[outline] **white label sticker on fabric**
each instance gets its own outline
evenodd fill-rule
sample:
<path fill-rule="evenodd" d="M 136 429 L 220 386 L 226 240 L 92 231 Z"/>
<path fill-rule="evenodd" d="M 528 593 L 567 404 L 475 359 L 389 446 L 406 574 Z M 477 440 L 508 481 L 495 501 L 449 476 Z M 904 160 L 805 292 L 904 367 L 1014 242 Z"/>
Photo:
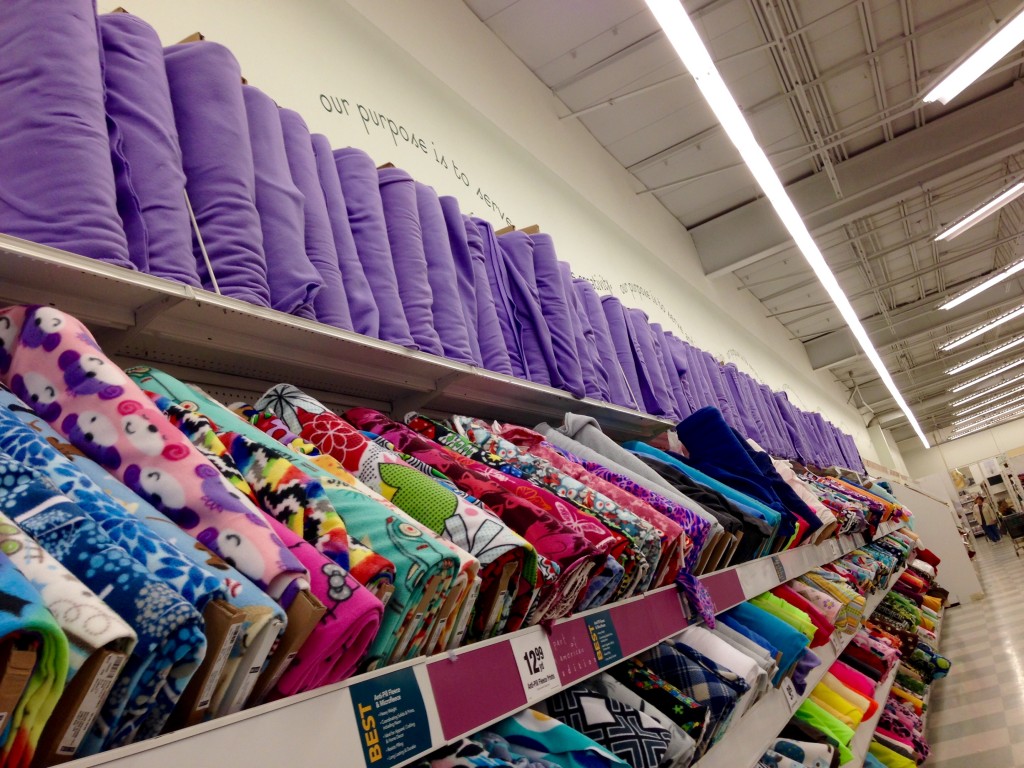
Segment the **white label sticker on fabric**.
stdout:
<path fill-rule="evenodd" d="M 560 680 L 550 642 L 546 634 L 540 631 L 509 638 L 509 645 L 515 657 L 518 671 L 528 702 L 542 699 L 554 693 L 560 686 Z"/>
<path fill-rule="evenodd" d="M 837 559 L 843 555 L 843 549 L 838 539 L 831 539 L 830 542 L 832 547 L 833 553 L 833 560 Z"/>
<path fill-rule="evenodd" d="M 779 557 L 774 555 L 770 557 L 780 583 L 784 583 L 787 579 L 784 567 Z"/>
<path fill-rule="evenodd" d="M 86 734 L 90 731 L 93 723 L 106 699 L 126 660 L 125 655 L 117 654 L 105 659 L 71 723 L 68 727 L 57 750 L 58 755 L 74 755 Z"/>
<path fill-rule="evenodd" d="M 801 698 L 795 688 L 791 679 L 787 677 L 782 682 L 780 687 L 791 713 L 801 705 Z"/>

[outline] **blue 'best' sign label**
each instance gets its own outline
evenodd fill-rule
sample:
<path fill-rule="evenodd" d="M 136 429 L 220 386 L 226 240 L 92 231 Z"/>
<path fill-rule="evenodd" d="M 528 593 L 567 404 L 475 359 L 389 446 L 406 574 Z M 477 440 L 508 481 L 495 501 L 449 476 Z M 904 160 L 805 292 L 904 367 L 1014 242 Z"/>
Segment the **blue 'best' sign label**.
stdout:
<path fill-rule="evenodd" d="M 352 685 L 350 690 L 366 766 L 374 768 L 390 768 L 432 747 L 430 729 L 422 696 L 414 671 L 410 668 L 400 670 Z"/>

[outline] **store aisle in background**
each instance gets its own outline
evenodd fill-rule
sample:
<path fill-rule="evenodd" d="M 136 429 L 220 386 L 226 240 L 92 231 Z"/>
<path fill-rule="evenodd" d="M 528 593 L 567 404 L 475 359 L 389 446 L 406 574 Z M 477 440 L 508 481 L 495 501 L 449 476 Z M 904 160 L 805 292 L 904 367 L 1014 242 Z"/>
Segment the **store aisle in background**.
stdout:
<path fill-rule="evenodd" d="M 933 750 L 927 768 L 1006 768 L 1024 765 L 1024 602 L 1024 556 L 1016 558 L 1011 540 L 1004 535 L 998 544 L 979 537 L 975 561 L 986 596 L 982 600 L 964 603 L 946 611 L 941 631 L 939 652 L 952 660 L 950 675 L 935 684 L 927 718 L 927 736 Z"/>

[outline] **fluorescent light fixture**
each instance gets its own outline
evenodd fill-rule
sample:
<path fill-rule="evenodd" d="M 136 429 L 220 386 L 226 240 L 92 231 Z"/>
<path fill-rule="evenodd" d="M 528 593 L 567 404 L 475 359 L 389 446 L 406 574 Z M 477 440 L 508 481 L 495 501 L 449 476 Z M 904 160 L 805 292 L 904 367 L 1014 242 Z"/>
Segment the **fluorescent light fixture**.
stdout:
<path fill-rule="evenodd" d="M 679 0 L 646 0 L 648 6 L 691 75 L 714 114 L 736 148 L 802 254 L 827 292 L 888 390 L 907 418 L 925 447 L 930 447 L 927 438 L 878 354 L 853 308 L 803 222 L 763 150 L 758 144 L 750 128 L 724 82 L 702 40 Z"/>
<path fill-rule="evenodd" d="M 946 375 L 954 375 L 1000 354 L 1023 343 L 1024 345 L 1024 333 L 1001 345 L 945 371 Z"/>
<path fill-rule="evenodd" d="M 1024 304 L 1015 309 L 981 325 L 966 334 L 955 339 L 939 347 L 942 351 L 948 351 L 957 347 L 979 336 L 1024 314 Z"/>
<path fill-rule="evenodd" d="M 1016 367 L 1024 363 L 1024 356 L 1008 363 L 956 386 L 948 390 L 955 393 L 972 386 L 999 374 Z"/>
<path fill-rule="evenodd" d="M 962 416 L 994 403 L 1019 392 L 1024 392 L 1024 386 L 1018 386 L 1008 391 L 982 401 L 974 405 L 955 412 L 954 416 Z"/>
<path fill-rule="evenodd" d="M 1024 413 L 1024 405 L 1015 405 L 1011 409 L 1003 410 L 998 413 L 993 414 L 980 421 L 960 429 L 953 430 L 954 434 L 960 435 L 986 428 L 994 426 L 994 422 L 998 422 L 1009 418 L 1015 415 Z"/>
<path fill-rule="evenodd" d="M 955 424 L 964 424 L 972 422 L 989 414 L 1004 410 L 1007 407 L 1020 402 L 1024 402 L 1024 394 L 1019 396 L 967 417 L 956 420 L 951 423 Z"/>
<path fill-rule="evenodd" d="M 985 424 L 981 424 L 959 431 L 955 431 L 951 433 L 948 439 L 953 440 L 970 434 L 989 429 L 1005 422 L 1024 416 L 1024 407 L 1002 415 L 990 422 Z"/>
<path fill-rule="evenodd" d="M 946 310 L 952 309 L 995 285 L 1024 270 L 1024 259 L 1020 259 L 978 284 L 964 292 L 957 295 L 945 303 L 939 306 L 939 309 Z"/>
<path fill-rule="evenodd" d="M 960 62 L 946 75 L 924 96 L 923 101 L 927 103 L 938 101 L 945 105 L 954 98 L 1017 46 L 1024 38 L 1024 8 L 1019 8 L 1015 14 L 1000 25 L 997 31 L 993 34 L 979 47 Z"/>
<path fill-rule="evenodd" d="M 1024 373 L 1018 375 L 980 391 L 959 399 L 952 402 L 951 406 L 958 406 L 971 401 L 979 397 L 982 397 L 1002 388 L 1024 380 Z"/>
<path fill-rule="evenodd" d="M 935 237 L 935 241 L 948 240 L 958 236 L 1006 205 L 1024 193 L 1024 180 L 1008 188 L 981 206 L 955 222 L 942 231 Z"/>

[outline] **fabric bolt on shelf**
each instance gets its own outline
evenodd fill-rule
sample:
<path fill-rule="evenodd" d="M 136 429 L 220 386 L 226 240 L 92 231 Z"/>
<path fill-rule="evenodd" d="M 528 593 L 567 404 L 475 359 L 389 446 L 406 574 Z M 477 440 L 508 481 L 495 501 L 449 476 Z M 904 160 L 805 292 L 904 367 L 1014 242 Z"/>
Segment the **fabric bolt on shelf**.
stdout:
<path fill-rule="evenodd" d="M 741 430 L 742 425 L 737 408 L 730 395 L 726 381 L 722 371 L 722 366 L 716 358 L 708 352 L 703 350 L 697 350 L 697 365 L 703 366 L 707 379 L 710 385 L 713 399 L 713 404 L 722 414 L 726 422 L 734 429 Z"/>
<path fill-rule="evenodd" d="M 650 326 L 655 352 L 660 363 L 662 372 L 675 406 L 675 414 L 677 419 L 684 419 L 693 411 L 688 402 L 682 387 L 681 380 L 670 345 L 662 326 L 658 323 L 651 323 Z"/>
<path fill-rule="evenodd" d="M 584 397 L 586 393 L 581 365 L 572 318 L 573 313 L 565 287 L 553 240 L 549 234 L 539 233 L 529 236 L 532 245 L 533 269 L 539 302 L 550 335 L 555 367 L 560 381 L 559 387 L 579 398 Z"/>
<path fill-rule="evenodd" d="M 675 576 L 684 565 L 684 558 L 693 545 L 680 524 L 660 512 L 650 505 L 607 480 L 592 473 L 562 455 L 544 440 L 544 436 L 528 428 L 511 425 L 497 425 L 500 435 L 534 456 L 547 462 L 559 471 L 572 477 L 653 526 L 658 532 L 662 543 L 658 578 L 653 582 L 658 586 L 663 586 L 674 580 Z"/>
<path fill-rule="evenodd" d="M 288 524 L 291 529 L 322 553 L 344 566 L 348 564 L 348 548 L 345 527 L 329 499 L 327 490 L 322 483 L 309 476 L 290 460 L 284 445 L 271 445 L 266 440 L 258 443 L 241 434 L 223 431 L 219 435 L 234 463 L 241 471 L 263 509 L 275 519 Z M 453 583 L 450 592 L 441 596 L 446 606 L 450 600 L 461 600 L 477 576 L 480 563 L 457 548 L 452 549 L 459 560 L 463 578 Z"/>
<path fill-rule="evenodd" d="M 616 536 L 618 543 L 607 553 L 615 555 L 627 570 L 616 595 L 630 596 L 648 589 L 658 573 L 658 565 L 662 554 L 661 535 L 656 527 L 593 488 L 586 485 L 545 458 L 529 452 L 503 437 L 482 421 L 460 416 L 453 416 L 451 422 L 457 432 L 472 443 L 494 455 L 500 455 L 504 461 L 518 469 L 526 479 L 567 501 L 586 514 L 592 516 L 606 530 Z"/>
<path fill-rule="evenodd" d="M 462 238 L 459 227 L 459 218 L 461 218 L 466 247 L 472 270 L 472 281 L 476 310 L 476 328 L 467 316 L 467 327 L 476 332 L 482 365 L 487 369 L 510 376 L 515 375 L 499 318 L 494 295 L 491 289 L 484 249 L 484 237 L 471 217 L 462 215 L 455 197 L 442 196 L 441 201 L 450 235 L 454 255 L 459 265 L 465 257 L 461 250 Z M 488 229 L 487 234 L 493 237 L 493 231 Z M 459 267 L 461 281 L 463 267 Z"/>
<path fill-rule="evenodd" d="M 0 750 L 0 764 L 12 768 L 27 768 L 31 763 L 45 723 L 60 699 L 68 674 L 68 640 L 46 605 L 46 601 L 9 558 L 4 545 L 0 550 L 0 591 L 4 599 L 0 611 L 0 637 L 13 639 L 34 647 L 36 652 L 36 663 L 24 691 L 10 715 L 6 728 L 6 737 Z"/>
<path fill-rule="evenodd" d="M 736 674 L 745 681 L 749 689 L 739 700 L 737 716 L 741 716 L 768 688 L 770 681 L 765 671 L 756 660 L 743 651 L 736 648 L 704 627 L 694 625 L 686 628 L 682 633 L 673 638 L 673 643 L 682 643 L 699 652 L 707 658 Z"/>
<path fill-rule="evenodd" d="M 450 744 L 443 746 L 412 764 L 414 768 L 514 768 L 512 764 L 506 760 L 493 756 L 481 743 L 467 737 L 463 737 Z M 536 768 L 534 765 L 527 768 Z"/>
<path fill-rule="evenodd" d="M 702 373 L 693 358 L 694 351 L 692 347 L 678 338 L 672 332 L 666 332 L 665 337 L 669 345 L 684 395 L 687 401 L 688 411 L 693 412 L 704 406 L 712 404 L 703 381 Z"/>
<path fill-rule="evenodd" d="M 286 621 L 284 610 L 243 575 L 203 545 L 184 532 L 164 515 L 91 459 L 66 442 L 10 393 L 0 388 L 0 407 L 8 411 L 29 426 L 48 442 L 62 452 L 70 462 L 96 484 L 101 491 L 122 507 L 129 514 L 186 556 L 197 566 L 220 583 L 227 602 L 245 613 L 242 642 L 235 646 L 225 668 L 225 674 L 211 702 L 211 710 L 216 710 L 234 673 L 242 664 L 248 650 L 262 644 L 257 641 L 262 632 L 277 634 L 279 626 L 283 631 Z M 72 640 L 72 666 L 76 671 L 83 658 L 76 663 L 75 642 L 84 642 L 92 633 L 83 627 Z M 96 615 L 85 602 L 76 604 L 71 614 L 88 618 Z M 119 627 L 115 616 L 102 625 L 109 628 L 98 636 L 97 642 Z M 250 663 L 238 672 L 243 676 L 247 674 Z M 54 613 L 60 622 L 63 614 Z M 87 655 L 93 651 L 90 645 Z"/>
<path fill-rule="evenodd" d="M 451 266 L 454 271 L 453 287 L 456 295 L 454 306 L 461 309 L 470 361 L 473 365 L 489 367 L 484 361 L 481 349 L 481 336 L 489 336 L 497 333 L 500 340 L 500 330 L 497 326 L 497 317 L 493 313 L 493 297 L 491 297 L 491 315 L 485 322 L 475 267 L 475 256 L 470 247 L 467 226 L 457 199 L 451 196 L 438 196 L 434 188 L 428 188 L 430 195 L 425 190 L 422 194 L 430 198 L 421 203 L 421 226 L 429 228 L 431 242 L 437 237 L 435 253 L 443 258 L 450 254 Z M 432 253 L 427 253 L 428 258 L 436 258 Z M 441 219 L 436 219 L 439 210 Z M 479 252 L 479 241 L 475 248 Z M 438 204 L 435 209 L 434 198 Z"/>
<path fill-rule="evenodd" d="M 559 261 L 558 267 L 562 293 L 565 297 L 572 331 L 576 357 L 579 363 L 583 387 L 585 396 L 604 401 L 608 399 L 606 382 L 598 374 L 594 364 L 593 331 L 588 319 L 585 329 L 584 319 L 581 315 L 581 304 L 573 286 L 572 270 L 569 262 Z"/>
<path fill-rule="evenodd" d="M 4 75 L 0 82 L 0 232 L 134 270 L 116 204 L 117 197 L 104 109 L 104 85 L 94 0 L 13 0 L 5 5 L 0 31 L 0 45 L 4 52 Z"/>
<path fill-rule="evenodd" d="M 652 716 L 599 690 L 599 686 L 589 682 L 559 692 L 535 706 L 535 710 L 553 717 L 578 732 L 590 737 L 625 761 L 633 768 L 658 768 L 666 758 L 673 734 Z"/>
<path fill-rule="evenodd" d="M 288 166 L 292 180 L 302 198 L 304 252 L 318 274 L 321 284 L 313 299 L 313 311 L 317 320 L 325 324 L 351 331 L 353 324 L 325 196 L 321 186 L 311 136 L 304 120 L 296 111 L 281 108 L 278 112 Z M 272 257 L 268 247 L 268 259 Z"/>
<path fill-rule="evenodd" d="M 0 362 L 0 378 L 40 416 L 83 453 L 97 461 L 169 517 L 287 606 L 305 582 L 305 570 L 254 512 L 237 498 L 211 464 L 181 435 L 131 379 L 103 354 L 86 328 L 76 318 L 51 308 L 12 307 L 0 313 L 7 323 L 9 358 Z M 92 419 L 97 426 L 94 430 L 83 429 Z"/>
<path fill-rule="evenodd" d="M 227 601 L 227 588 L 214 575 L 198 567 L 179 550 L 131 515 L 90 479 L 82 470 L 67 459 L 50 441 L 14 416 L 7 407 L 0 410 L 0 450 L 26 468 L 34 469 L 57 490 L 80 508 L 84 514 L 135 560 L 179 594 L 201 614 L 212 600 Z"/>
<path fill-rule="evenodd" d="M 432 297 L 433 326 L 439 338 L 445 357 L 471 365 L 480 365 L 478 340 L 475 353 L 467 323 L 472 322 L 475 336 L 475 296 L 471 291 L 471 273 L 458 272 L 445 218 L 437 192 L 431 187 L 420 182 L 414 182 L 423 250 L 427 268 L 426 273 Z M 471 267 L 467 259 L 459 266 Z M 473 309 L 472 319 L 466 316 Z"/>
<path fill-rule="evenodd" d="M 342 681 L 356 673 L 379 630 L 384 609 L 382 604 L 354 579 L 347 571 L 327 557 L 270 514 L 268 523 L 310 571 L 310 591 L 327 609 L 316 626 L 276 685 L 276 691 L 284 696 Z"/>
<path fill-rule="evenodd" d="M 581 317 L 585 316 L 593 332 L 595 371 L 603 373 L 608 392 L 608 401 L 628 408 L 638 408 L 637 404 L 618 359 L 613 336 L 603 309 L 601 300 L 593 286 L 588 280 L 576 279 L 573 284 L 581 305 Z"/>
<path fill-rule="evenodd" d="M 604 296 L 599 299 L 617 363 L 617 368 L 622 373 L 627 395 L 636 409 L 646 412 L 650 404 L 645 398 L 638 371 L 631 326 L 628 310 L 616 296 Z"/>
<path fill-rule="evenodd" d="M 111 13 L 98 16 L 102 45 L 106 116 L 117 191 L 117 206 L 127 239 L 129 257 L 139 270 L 198 288 L 202 286 L 192 248 L 192 227 L 185 200 L 186 182 L 161 42 L 155 30 L 140 18 L 126 13 Z"/>
<path fill-rule="evenodd" d="M 242 88 L 255 172 L 255 202 L 261 226 L 272 308 L 307 319 L 315 319 L 314 301 L 323 284 L 321 276 L 309 259 L 305 245 L 304 197 L 292 179 L 278 107 L 270 97 L 254 86 L 245 84 Z"/>
<path fill-rule="evenodd" d="M 521 352 L 523 366 L 527 380 L 557 388 L 564 388 L 565 384 L 558 366 L 551 331 L 539 291 L 531 236 L 519 231 L 512 231 L 496 237 L 498 248 L 492 260 L 492 288 L 497 288 L 495 295 L 496 307 L 500 304 L 505 306 L 515 340 L 505 337 L 509 348 L 517 342 Z M 477 218 L 478 227 L 482 225 Z"/>
<path fill-rule="evenodd" d="M 501 336 L 501 345 L 505 350 L 511 375 L 521 379 L 528 379 L 528 363 L 521 336 L 521 323 L 530 323 L 530 317 L 524 308 L 517 309 L 513 293 L 516 284 L 510 280 L 505 264 L 502 248 L 491 224 L 482 218 L 465 217 L 467 236 L 473 254 L 477 271 L 482 266 Z M 482 281 L 477 273 L 477 286 L 479 292 Z M 484 337 L 481 337 L 481 349 L 484 353 Z M 479 258 L 476 250 L 479 246 Z"/>
<path fill-rule="evenodd" d="M 663 330 L 661 339 L 663 356 L 665 357 L 668 374 L 673 380 L 679 384 L 679 388 L 676 392 L 678 398 L 682 398 L 679 403 L 683 418 L 699 408 L 690 378 L 690 364 L 686 354 L 685 345 L 670 332 Z"/>
<path fill-rule="evenodd" d="M 89 657 L 99 649 L 120 651 L 130 655 L 137 640 L 135 632 L 102 600 L 54 557 L 19 527 L 6 515 L 0 513 L 0 553 L 7 556 L 18 570 L 39 593 L 44 604 L 52 614 L 68 641 L 68 666 L 66 680 L 70 681 Z"/>
<path fill-rule="evenodd" d="M 821 707 L 810 699 L 805 699 L 794 713 L 794 718 L 819 730 L 827 735 L 832 743 L 836 746 L 840 754 L 840 764 L 846 764 L 854 758 L 849 746 L 855 732 Z"/>
<path fill-rule="evenodd" d="M 316 163 L 317 176 L 325 204 L 352 326 L 355 332 L 375 338 L 380 337 L 380 318 L 378 306 L 360 260 L 348 215 L 347 205 L 329 140 L 323 134 L 311 134 L 311 142 Z"/>
<path fill-rule="evenodd" d="M 811 648 L 817 648 L 828 642 L 835 628 L 818 608 L 787 584 L 782 584 L 772 589 L 771 594 L 778 598 L 783 600 L 806 615 L 814 626 L 814 633 L 811 639 Z"/>
<path fill-rule="evenodd" d="M 185 687 L 203 660 L 207 648 L 202 617 L 188 602 L 120 547 L 76 505 L 58 493 L 43 475 L 0 453 L 0 472 L 4 479 L 0 510 L 48 551 L 103 600 L 137 633 L 138 641 L 90 731 L 79 748 L 78 755 L 83 756 L 159 734 Z"/>
<path fill-rule="evenodd" d="M 598 554 L 583 535 L 562 525 L 554 513 L 512 493 L 500 482 L 503 476 L 500 472 L 452 452 L 404 425 L 399 424 L 372 410 L 359 408 L 346 411 L 345 418 L 359 428 L 385 437 L 400 450 L 435 467 L 462 489 L 480 500 L 520 535 L 533 545 L 538 554 L 538 568 L 534 588 L 540 590 L 530 615 L 538 622 L 548 610 L 562 616 L 570 610 L 585 586 Z M 533 574 L 525 573 L 524 578 L 534 578 Z"/>
<path fill-rule="evenodd" d="M 556 719 L 535 710 L 527 709 L 493 725 L 486 731 L 473 738 L 487 744 L 493 741 L 493 735 L 501 736 L 516 753 L 529 761 L 538 759 L 550 762 L 562 768 L 624 768 L 630 765 L 612 752 L 589 737 Z"/>
<path fill-rule="evenodd" d="M 410 323 L 404 310 L 384 212 L 377 168 L 369 155 L 358 149 L 350 147 L 334 150 L 333 155 L 356 253 L 378 311 L 378 338 L 409 348 L 418 348 L 411 334 Z M 346 271 L 342 265 L 343 278 Z M 420 316 L 423 307 L 419 305 Z"/>
<path fill-rule="evenodd" d="M 296 452 L 288 458 L 322 485 L 331 504 L 344 521 L 350 537 L 350 558 L 353 576 L 364 564 L 375 579 L 394 588 L 369 655 L 371 663 L 386 661 L 399 649 L 399 643 L 437 612 L 457 575 L 458 563 L 452 553 L 380 498 L 360 489 L 358 481 L 341 467 L 325 468 Z M 136 368 L 130 374 L 142 386 L 206 416 L 221 429 L 236 432 L 261 445 L 273 447 L 281 444 L 228 409 L 163 372 L 150 368 Z M 234 488 L 246 494 L 247 483 L 230 461 L 229 478 Z M 204 449 L 216 456 L 228 455 L 225 445 L 215 436 L 207 441 Z M 363 545 L 357 562 L 356 543 Z M 394 567 L 393 582 L 388 566 Z M 220 471 L 229 471 L 221 462 Z M 415 646 L 410 655 L 417 655 Z M 368 548 L 371 555 L 362 554 Z"/>
<path fill-rule="evenodd" d="M 778 671 L 772 683 L 777 686 L 781 680 L 797 662 L 801 653 L 809 644 L 806 635 L 775 616 L 746 601 L 730 609 L 724 615 L 748 628 L 771 643 L 781 654 Z"/>
<path fill-rule="evenodd" d="M 474 630 L 481 637 L 492 629 L 487 624 L 491 606 L 505 599 L 502 591 L 510 589 L 519 603 L 514 612 L 521 622 L 534 591 L 522 574 L 537 572 L 536 551 L 494 514 L 471 505 L 404 461 L 396 454 L 369 440 L 339 416 L 291 385 L 277 385 L 266 393 L 255 406 L 285 418 L 287 425 L 340 463 L 362 481 L 434 531 L 479 559 L 481 566 L 480 575 L 483 581 Z M 514 621 L 509 630 L 519 629 L 519 624 Z"/>
<path fill-rule="evenodd" d="M 768 650 L 723 622 L 717 622 L 713 634 L 721 639 L 737 650 L 751 657 L 763 671 L 769 681 L 773 678 L 778 669 L 778 665 L 773 655 L 769 654 Z"/>
<path fill-rule="evenodd" d="M 677 418 L 674 398 L 665 377 L 664 367 L 658 356 L 654 339 L 647 314 L 640 309 L 630 308 L 625 311 L 637 373 L 645 406 L 642 410 L 651 414 Z"/>
<path fill-rule="evenodd" d="M 678 726 L 697 743 L 701 743 L 709 716 L 709 710 L 707 706 L 698 702 L 658 675 L 637 658 L 632 658 L 621 664 L 611 667 L 609 675 L 631 691 L 636 693 L 668 716 L 673 723 Z"/>
<path fill-rule="evenodd" d="M 617 680 L 608 673 L 604 673 L 588 680 L 586 686 L 600 693 L 609 699 L 613 699 L 653 719 L 665 730 L 669 733 L 669 740 L 666 752 L 661 764 L 667 768 L 688 768 L 696 754 L 696 741 L 680 726 L 673 721 L 671 717 L 642 696 L 636 690 Z"/>
<path fill-rule="evenodd" d="M 255 170 L 241 83 L 240 65 L 229 50 L 218 43 L 203 41 L 170 46 L 164 49 L 164 58 L 186 179 L 186 190 L 219 291 L 224 295 L 264 307 L 271 307 L 271 294 L 259 212 L 255 203 L 256 189 Z M 213 291 L 214 285 L 198 242 L 193 233 L 193 251 L 203 288 Z"/>
<path fill-rule="evenodd" d="M 778 739 L 772 745 L 771 749 L 777 754 L 795 761 L 807 768 L 840 768 L 838 751 L 831 744 L 789 739 Z"/>
<path fill-rule="evenodd" d="M 420 350 L 442 357 L 444 350 L 435 323 L 433 307 L 432 281 L 428 272 L 418 205 L 416 183 L 408 173 L 398 168 L 386 167 L 378 169 L 379 191 L 398 291 L 413 340 Z"/>

